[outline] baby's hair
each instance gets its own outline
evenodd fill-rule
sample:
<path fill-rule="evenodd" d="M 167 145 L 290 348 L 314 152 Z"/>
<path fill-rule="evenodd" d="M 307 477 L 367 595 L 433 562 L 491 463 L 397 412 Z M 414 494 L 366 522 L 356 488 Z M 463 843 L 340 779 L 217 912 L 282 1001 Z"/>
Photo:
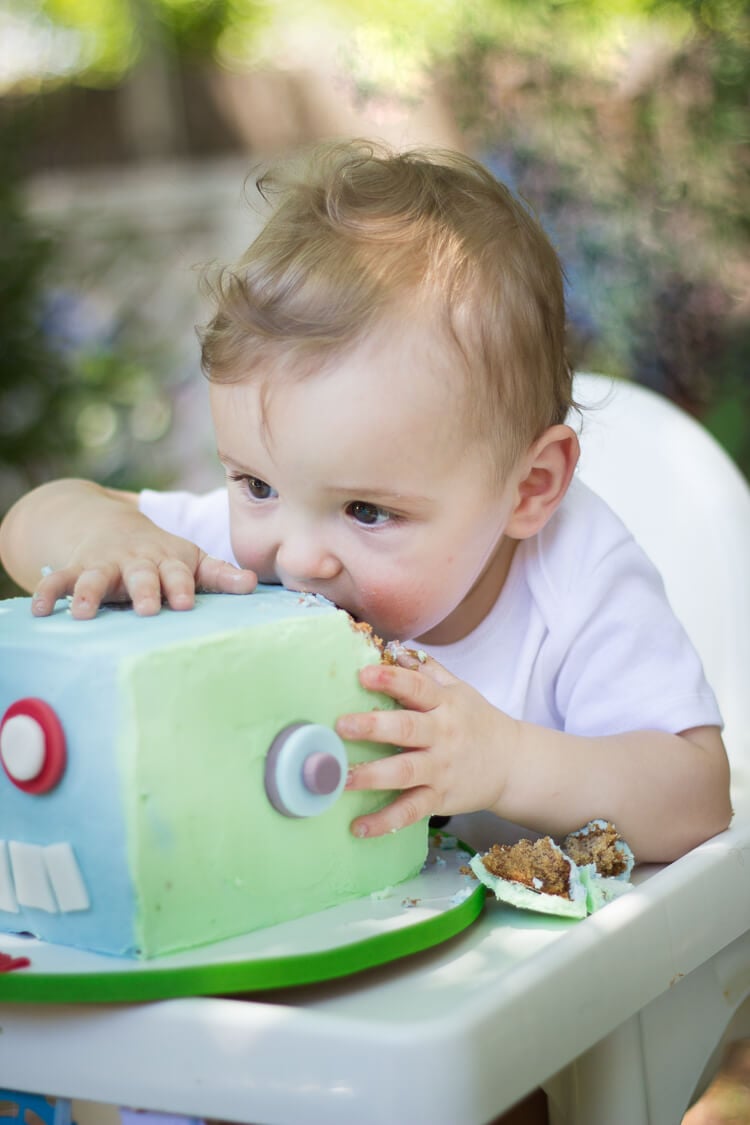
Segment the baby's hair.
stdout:
<path fill-rule="evenodd" d="M 335 360 L 386 319 L 428 311 L 437 331 L 424 347 L 452 348 L 468 382 L 467 407 L 475 431 L 491 439 L 498 465 L 508 468 L 549 425 L 564 421 L 571 403 L 572 377 L 565 351 L 565 318 L 562 271 L 556 252 L 529 209 L 475 160 L 443 149 L 394 152 L 384 146 L 358 140 L 317 145 L 302 163 L 285 164 L 257 179 L 258 191 L 274 207 L 261 232 L 235 267 L 220 271 L 212 287 L 217 312 L 201 333 L 203 369 L 213 382 L 231 382 L 283 370 L 298 378 Z"/>

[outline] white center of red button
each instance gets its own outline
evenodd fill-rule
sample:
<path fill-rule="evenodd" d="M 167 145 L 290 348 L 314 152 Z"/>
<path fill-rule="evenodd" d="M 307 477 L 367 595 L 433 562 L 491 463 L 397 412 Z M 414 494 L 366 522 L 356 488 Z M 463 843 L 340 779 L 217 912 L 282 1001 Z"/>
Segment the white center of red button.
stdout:
<path fill-rule="evenodd" d="M 39 723 L 28 715 L 18 714 L 7 719 L 3 725 L 0 734 L 0 754 L 7 772 L 14 780 L 23 782 L 32 780 L 41 774 L 45 761 L 45 735 Z"/>

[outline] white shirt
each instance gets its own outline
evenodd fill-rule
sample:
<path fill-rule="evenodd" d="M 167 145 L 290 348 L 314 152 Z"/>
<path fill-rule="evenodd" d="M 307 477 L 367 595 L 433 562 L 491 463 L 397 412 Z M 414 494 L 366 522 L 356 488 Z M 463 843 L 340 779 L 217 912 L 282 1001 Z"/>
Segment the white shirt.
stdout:
<path fill-rule="evenodd" d="M 605 735 L 624 731 L 654 729 L 673 733 L 703 725 L 722 725 L 719 710 L 692 644 L 670 608 L 659 573 L 612 510 L 582 482 L 575 480 L 553 517 L 536 536 L 519 542 L 503 590 L 489 614 L 471 634 L 451 645 L 422 647 L 461 679 L 471 684 L 491 703 L 516 718 L 579 735 Z M 162 528 L 190 540 L 211 555 L 236 564 L 230 543 L 227 493 L 223 488 L 199 497 L 185 492 L 159 493 L 147 490 L 140 495 L 140 510 Z"/>

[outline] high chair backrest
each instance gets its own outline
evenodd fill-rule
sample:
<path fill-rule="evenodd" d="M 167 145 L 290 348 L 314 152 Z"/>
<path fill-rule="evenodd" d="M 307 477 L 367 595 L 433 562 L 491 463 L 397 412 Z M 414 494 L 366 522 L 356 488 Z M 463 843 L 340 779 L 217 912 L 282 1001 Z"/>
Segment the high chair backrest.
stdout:
<path fill-rule="evenodd" d="M 595 375 L 578 374 L 574 394 L 581 410 L 569 419 L 581 435 L 580 477 L 594 488 L 623 519 L 662 573 L 670 601 L 701 655 L 708 678 L 718 698 L 725 722 L 724 736 L 732 765 L 734 810 L 750 809 L 750 488 L 734 463 L 705 429 L 670 401 L 636 384 Z"/>

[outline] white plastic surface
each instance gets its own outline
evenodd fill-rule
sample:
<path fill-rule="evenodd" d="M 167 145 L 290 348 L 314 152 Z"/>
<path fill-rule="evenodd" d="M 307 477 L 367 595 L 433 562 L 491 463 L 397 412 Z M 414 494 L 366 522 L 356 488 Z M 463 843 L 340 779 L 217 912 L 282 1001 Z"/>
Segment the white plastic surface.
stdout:
<path fill-rule="evenodd" d="M 733 765 L 733 794 L 735 810 L 750 803 L 750 579 L 750 490 L 747 482 L 722 448 L 696 421 L 663 398 L 639 386 L 598 376 L 578 375 L 575 387 L 576 400 L 583 406 L 583 421 L 571 420 L 582 432 L 579 474 L 619 513 L 661 572 L 672 605 L 702 657 L 706 674 L 718 697 L 725 723 L 725 740 Z"/>
<path fill-rule="evenodd" d="M 528 915 L 489 900 L 483 918 L 447 945 L 346 981 L 253 1000 L 208 998 L 119 1007 L 4 1006 L 1 1010 L 0 1085 L 267 1125 L 381 1125 L 385 1122 L 479 1125 L 543 1082 L 550 1093 L 553 1125 L 675 1125 L 722 1034 L 750 991 L 750 825 L 744 797 L 750 727 L 750 493 L 738 473 L 706 434 L 674 408 L 639 388 L 617 383 L 605 407 L 585 419 L 582 473 L 624 515 L 666 576 L 668 590 L 704 658 L 725 715 L 738 812 L 734 827 L 667 868 L 634 872 L 635 890 L 580 923 Z M 578 399 L 600 398 L 606 381 L 580 377 Z M 482 817 L 450 828 L 477 846 L 470 827 L 487 823 Z"/>

